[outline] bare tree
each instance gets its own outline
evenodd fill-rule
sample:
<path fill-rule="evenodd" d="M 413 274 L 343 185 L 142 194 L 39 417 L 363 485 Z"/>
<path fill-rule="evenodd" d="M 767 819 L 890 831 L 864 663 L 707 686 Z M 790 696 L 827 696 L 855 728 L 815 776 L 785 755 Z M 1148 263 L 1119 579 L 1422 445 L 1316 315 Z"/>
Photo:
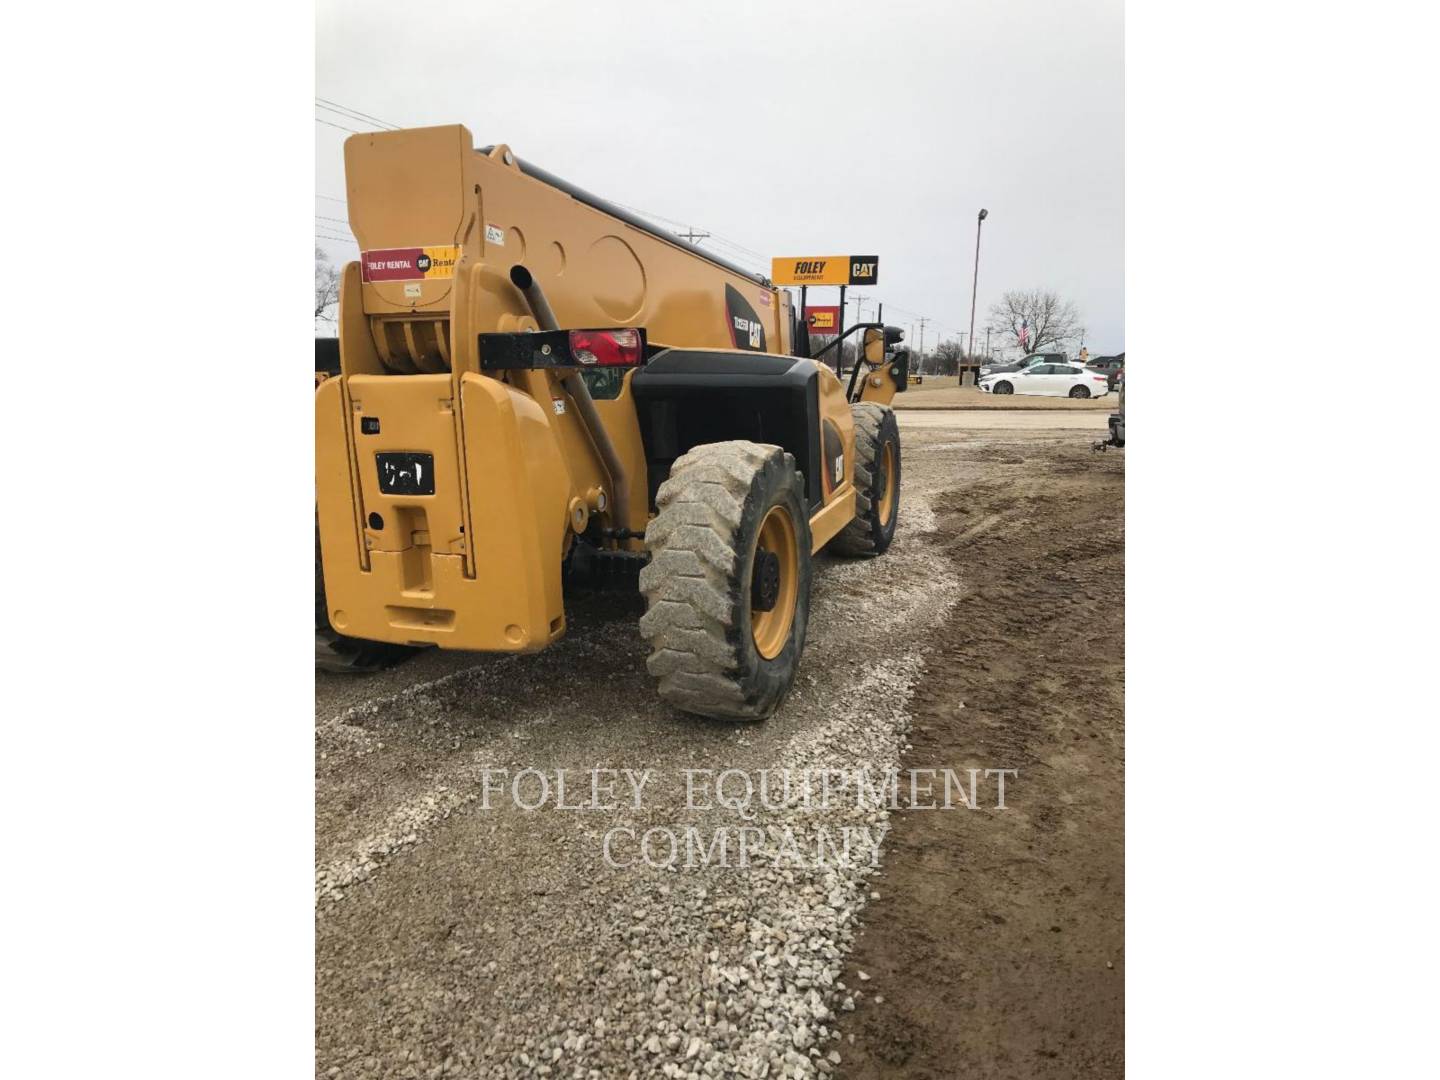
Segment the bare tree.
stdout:
<path fill-rule="evenodd" d="M 998 303 L 991 305 L 988 325 L 992 332 L 1001 338 L 1002 347 L 1014 344 L 1029 352 L 1043 352 L 1047 346 L 1062 344 L 1077 337 L 1080 332 L 1079 312 L 1073 303 L 1048 290 L 1007 291 Z M 1028 329 L 1028 339 L 1021 345 L 1022 325 Z"/>
<path fill-rule="evenodd" d="M 942 375 L 956 375 L 963 355 L 963 350 L 958 340 L 943 340 L 934 350 L 932 357 L 935 367 L 935 374 Z"/>
<path fill-rule="evenodd" d="M 816 334 L 812 332 L 809 339 L 811 352 L 812 357 L 819 353 L 822 349 L 830 345 L 834 340 L 834 335 L 826 335 Z M 826 359 L 833 364 L 834 356 L 834 352 L 826 353 Z"/>
<path fill-rule="evenodd" d="M 334 318 L 329 312 L 338 305 L 341 275 L 339 271 L 330 263 L 322 250 L 316 245 L 315 250 L 315 318 L 317 322 L 333 322 Z"/>
<path fill-rule="evenodd" d="M 855 363 L 856 345 L 853 337 L 845 341 L 837 348 L 832 347 L 837 335 L 811 335 L 810 340 L 811 356 L 818 359 L 827 366 L 834 368 L 838 353 L 842 369 L 848 371 Z M 828 347 L 829 351 L 820 356 L 821 350 Z"/>

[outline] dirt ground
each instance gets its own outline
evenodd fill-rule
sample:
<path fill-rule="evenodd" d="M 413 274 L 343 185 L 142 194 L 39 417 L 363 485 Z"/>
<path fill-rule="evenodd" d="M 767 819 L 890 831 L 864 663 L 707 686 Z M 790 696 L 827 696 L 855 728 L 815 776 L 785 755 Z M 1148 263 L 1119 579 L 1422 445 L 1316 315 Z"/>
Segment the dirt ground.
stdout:
<path fill-rule="evenodd" d="M 795 692 L 764 725 L 732 725 L 675 716 L 654 698 L 636 625 L 639 598 L 606 594 L 576 596 L 566 640 L 538 657 L 494 657 L 428 652 L 373 677 L 316 676 L 317 1077 L 562 1076 L 1120 1076 L 1123 1066 L 1123 452 L 1089 449 L 1104 432 L 1104 413 L 902 413 L 904 468 L 900 533 L 887 556 L 863 561 L 818 559 L 808 642 Z M 978 809 L 886 814 L 878 871 L 608 868 L 599 858 L 600 835 L 616 824 L 642 829 L 690 820 L 674 771 L 685 768 L 1010 768 L 1005 810 L 993 808 L 993 785 Z M 643 808 L 602 814 L 523 810 L 479 798 L 482 769 L 588 769 L 655 769 L 658 778 Z M 756 819 L 761 825 L 794 819 L 789 806 Z"/>
<path fill-rule="evenodd" d="M 963 451 L 965 481 L 936 502 L 939 542 L 972 587 L 941 628 L 914 701 L 911 762 L 960 768 L 998 759 L 1019 768 L 1010 808 L 981 816 L 915 812 L 899 818 L 846 980 L 867 990 L 858 1011 L 842 1020 L 840 1031 L 856 1036 L 840 1074 L 849 1077 L 1071 1077 L 1123 1075 L 1123 806 L 1123 451 L 1083 458 L 1050 439 L 1026 439 L 972 446 Z"/>

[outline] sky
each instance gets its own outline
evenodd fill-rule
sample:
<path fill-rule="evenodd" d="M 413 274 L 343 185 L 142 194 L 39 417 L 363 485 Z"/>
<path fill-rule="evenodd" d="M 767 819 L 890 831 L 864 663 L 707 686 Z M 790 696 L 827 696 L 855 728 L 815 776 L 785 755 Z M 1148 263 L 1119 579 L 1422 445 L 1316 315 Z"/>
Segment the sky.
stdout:
<path fill-rule="evenodd" d="M 885 306 L 885 322 L 906 327 L 912 345 L 926 315 L 926 346 L 968 330 L 977 212 L 988 208 L 981 242 L 976 326 L 982 345 L 986 310 L 1007 289 L 1049 288 L 1078 305 L 1092 355 L 1124 351 L 1123 0 L 807 3 L 495 0 L 398 5 L 360 0 L 318 0 L 315 118 L 317 243 L 337 264 L 357 257 L 343 206 L 342 128 L 373 130 L 356 112 L 401 127 L 464 123 L 480 145 L 505 141 L 517 155 L 611 201 L 714 235 L 703 245 L 768 275 L 770 256 L 879 254 L 879 286 L 855 292 Z M 810 303 L 836 303 L 837 289 L 811 289 Z"/>

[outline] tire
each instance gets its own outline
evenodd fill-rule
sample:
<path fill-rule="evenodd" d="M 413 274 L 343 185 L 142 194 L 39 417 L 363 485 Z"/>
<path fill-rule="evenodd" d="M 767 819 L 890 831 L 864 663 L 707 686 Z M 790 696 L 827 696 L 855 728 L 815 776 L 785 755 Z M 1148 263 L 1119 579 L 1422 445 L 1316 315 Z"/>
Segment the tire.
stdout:
<path fill-rule="evenodd" d="M 645 540 L 652 557 L 638 581 L 648 607 L 639 627 L 651 650 L 646 667 L 657 678 L 660 697 L 679 710 L 715 718 L 756 721 L 772 714 L 791 688 L 805 640 L 811 579 L 811 536 L 802 480 L 792 455 L 775 446 L 735 440 L 698 446 L 679 458 L 657 493 L 657 515 L 648 524 Z"/>
<path fill-rule="evenodd" d="M 856 517 L 827 544 L 827 552 L 846 556 L 876 556 L 887 550 L 893 539 L 898 519 L 901 456 L 897 421 L 892 409 L 872 403 L 859 403 L 852 406 L 855 437 L 855 457 Z"/>
<path fill-rule="evenodd" d="M 390 667 L 418 651 L 413 647 L 366 641 L 345 636 L 335 631 L 329 621 L 320 550 L 320 541 L 317 523 L 316 539 L 315 588 L 316 670 L 335 673 L 367 673 Z"/>
<path fill-rule="evenodd" d="M 1075 385 L 1069 392 L 1068 396 L 1073 399 L 1087 399 L 1091 396 L 1088 387 L 1081 385 Z"/>
<path fill-rule="evenodd" d="M 1002 381 L 996 383 L 992 390 L 992 394 L 999 395 L 1013 394 L 1013 385 L 1007 381 Z"/>

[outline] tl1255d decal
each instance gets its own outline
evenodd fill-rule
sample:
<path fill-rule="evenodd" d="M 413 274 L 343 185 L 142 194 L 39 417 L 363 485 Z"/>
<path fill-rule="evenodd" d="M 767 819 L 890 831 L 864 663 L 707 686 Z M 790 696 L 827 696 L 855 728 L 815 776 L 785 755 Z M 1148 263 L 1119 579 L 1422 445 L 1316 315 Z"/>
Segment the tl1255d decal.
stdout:
<path fill-rule="evenodd" d="M 763 352 L 768 351 L 764 326 L 755 310 L 739 291 L 727 284 L 725 290 L 727 322 L 732 346 L 738 349 Z"/>

